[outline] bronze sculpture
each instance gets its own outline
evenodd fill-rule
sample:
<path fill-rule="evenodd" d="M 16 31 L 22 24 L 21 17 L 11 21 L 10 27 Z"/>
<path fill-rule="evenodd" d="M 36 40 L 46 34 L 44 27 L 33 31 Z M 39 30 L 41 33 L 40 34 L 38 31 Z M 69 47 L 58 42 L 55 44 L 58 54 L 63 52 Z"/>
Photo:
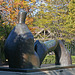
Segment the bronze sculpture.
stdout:
<path fill-rule="evenodd" d="M 71 56 L 69 50 L 67 50 L 67 49 L 64 45 L 61 40 L 58 40 L 58 44 L 55 50 L 54 51 L 56 56 L 55 60 L 56 58 L 56 60 L 55 64 L 58 65 L 67 66 L 72 64 L 72 61 Z"/>
<path fill-rule="evenodd" d="M 69 53 L 66 49 L 62 43 L 61 45 L 61 42 L 57 40 L 51 40 L 43 42 L 38 41 L 38 39 L 34 44 L 34 38 L 32 34 L 28 28 L 25 24 L 26 14 L 28 14 L 24 11 L 20 11 L 18 17 L 19 15 L 19 22 L 14 28 L 9 35 L 5 43 L 5 50 L 4 48 L 6 58 L 8 59 L 10 69 L 11 68 L 19 68 L 26 69 L 30 68 L 34 69 L 32 68 L 36 68 L 40 67 L 41 64 L 45 57 L 48 52 L 54 50 L 56 57 L 56 63 L 54 64 L 59 65 L 67 65 L 71 64 L 72 60 L 71 62 L 71 57 Z M 63 58 L 64 54 L 65 54 L 66 55 L 68 56 L 68 60 L 66 57 L 66 60 L 65 57 Z M 64 63 L 64 59 L 67 61 L 65 62 Z M 63 51 L 65 53 L 63 54 Z"/>
<path fill-rule="evenodd" d="M 40 42 L 38 39 L 34 44 L 34 46 L 35 50 L 39 56 L 40 62 L 41 65 L 43 61 L 48 52 L 52 51 L 53 49 L 54 51 L 57 45 L 57 40 L 51 40 L 43 42 Z"/>
<path fill-rule="evenodd" d="M 41 66 L 40 65 L 39 58 L 37 54 L 34 50 L 34 38 L 32 34 L 28 28 L 25 24 L 26 14 L 28 14 L 24 11 L 20 11 L 18 17 L 19 15 L 19 22 L 14 28 L 9 35 L 5 43 L 5 48 L 4 52 L 5 50 L 5 55 L 8 60 L 9 64 L 9 67 L 12 68 L 27 68 L 25 69 L 29 68 L 33 68 Z"/>

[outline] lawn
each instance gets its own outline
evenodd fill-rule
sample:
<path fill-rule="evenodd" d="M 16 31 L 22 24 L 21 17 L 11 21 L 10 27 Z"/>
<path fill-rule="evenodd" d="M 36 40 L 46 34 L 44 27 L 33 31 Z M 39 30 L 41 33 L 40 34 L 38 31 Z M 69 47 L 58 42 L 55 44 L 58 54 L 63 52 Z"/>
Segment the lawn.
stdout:
<path fill-rule="evenodd" d="M 72 64 L 75 64 L 75 56 L 71 56 L 72 60 Z"/>
<path fill-rule="evenodd" d="M 54 64 L 55 62 L 55 55 L 47 55 L 44 60 L 42 64 Z M 72 60 L 72 64 L 75 64 L 75 56 L 71 56 Z"/>

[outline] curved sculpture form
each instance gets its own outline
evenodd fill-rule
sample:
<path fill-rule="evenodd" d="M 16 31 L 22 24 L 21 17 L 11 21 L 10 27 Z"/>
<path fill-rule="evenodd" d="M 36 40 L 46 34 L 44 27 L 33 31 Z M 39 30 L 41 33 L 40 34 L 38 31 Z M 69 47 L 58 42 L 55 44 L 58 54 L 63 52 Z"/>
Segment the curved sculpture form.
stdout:
<path fill-rule="evenodd" d="M 5 50 L 5 55 L 9 62 L 9 67 L 12 68 L 25 68 L 23 69 L 31 68 L 35 68 L 40 66 L 39 58 L 37 54 L 34 50 L 34 38 L 32 34 L 28 28 L 25 24 L 26 14 L 28 14 L 24 11 L 20 11 L 18 17 L 19 15 L 19 22 L 14 28 L 9 35 L 5 43 L 5 47 L 4 52 Z"/>
<path fill-rule="evenodd" d="M 55 60 L 56 60 L 55 64 L 58 65 L 66 66 L 72 64 L 71 56 L 69 52 L 70 51 L 66 49 L 61 40 L 50 40 L 45 42 L 41 42 L 37 40 L 34 45 L 35 49 L 35 50 L 37 53 L 39 57 L 40 61 L 40 65 L 41 65 L 44 59 L 48 52 L 53 51 L 55 52 Z"/>
<path fill-rule="evenodd" d="M 49 52 L 53 50 L 57 47 L 58 41 L 56 40 L 51 40 L 44 42 L 40 42 L 38 39 L 34 44 L 35 51 L 36 51 L 39 57 L 40 61 L 40 65 L 41 65 L 44 59 L 48 52 Z"/>
<path fill-rule="evenodd" d="M 58 40 L 58 44 L 55 50 L 54 51 L 56 56 L 55 60 L 56 58 L 56 60 L 55 64 L 58 65 L 67 66 L 72 64 L 71 56 L 69 50 L 67 50 L 61 40 Z"/>

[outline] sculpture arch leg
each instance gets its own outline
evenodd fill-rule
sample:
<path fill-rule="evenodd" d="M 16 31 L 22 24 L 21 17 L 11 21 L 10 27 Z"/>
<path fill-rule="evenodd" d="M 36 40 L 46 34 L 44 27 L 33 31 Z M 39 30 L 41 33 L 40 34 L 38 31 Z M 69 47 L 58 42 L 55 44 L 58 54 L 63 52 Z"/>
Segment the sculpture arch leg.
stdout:
<path fill-rule="evenodd" d="M 55 54 L 56 58 L 55 56 L 56 61 L 55 64 L 58 65 L 67 66 L 71 64 L 72 64 L 71 56 L 69 50 L 67 50 L 61 40 L 58 40 L 58 44 L 55 50 L 54 49 Z"/>

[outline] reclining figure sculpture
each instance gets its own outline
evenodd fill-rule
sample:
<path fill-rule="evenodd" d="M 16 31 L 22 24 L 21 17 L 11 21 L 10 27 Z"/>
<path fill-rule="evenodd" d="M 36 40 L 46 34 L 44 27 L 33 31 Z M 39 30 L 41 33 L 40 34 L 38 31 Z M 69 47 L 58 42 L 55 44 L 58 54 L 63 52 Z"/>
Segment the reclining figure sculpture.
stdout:
<path fill-rule="evenodd" d="M 71 57 L 68 51 L 64 46 L 60 40 L 51 40 L 43 42 L 38 41 L 38 39 L 34 44 L 34 38 L 32 34 L 28 28 L 25 24 L 26 14 L 28 14 L 24 11 L 20 11 L 18 16 L 19 18 L 19 22 L 13 29 L 9 35 L 5 43 L 5 49 L 4 47 L 5 55 L 6 59 L 8 59 L 9 67 L 10 68 L 18 68 L 25 69 L 32 68 L 30 69 L 35 68 L 41 67 L 39 66 L 43 63 L 42 62 L 47 54 L 49 52 L 53 50 L 54 50 L 56 56 L 56 60 L 55 64 L 58 65 L 67 65 L 71 64 Z"/>

